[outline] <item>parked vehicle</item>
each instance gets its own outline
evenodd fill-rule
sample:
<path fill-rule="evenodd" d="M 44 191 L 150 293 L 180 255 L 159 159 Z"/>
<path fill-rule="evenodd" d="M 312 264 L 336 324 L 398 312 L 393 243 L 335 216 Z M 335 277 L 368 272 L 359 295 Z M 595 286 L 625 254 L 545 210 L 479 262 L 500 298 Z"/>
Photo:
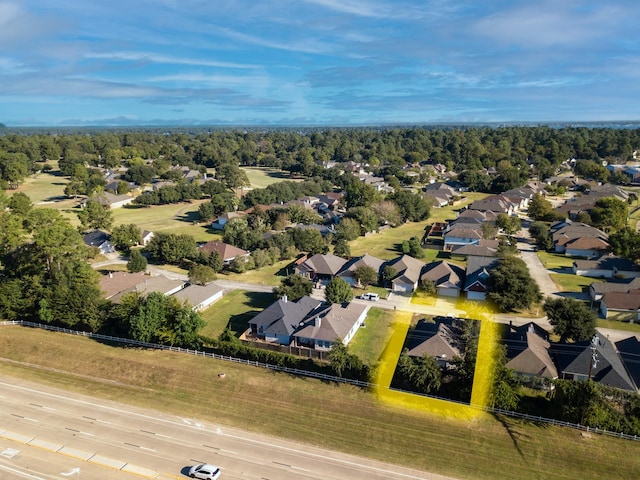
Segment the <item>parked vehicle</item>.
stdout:
<path fill-rule="evenodd" d="M 378 301 L 380 297 L 379 298 L 379 294 L 369 292 L 371 293 L 366 293 L 361 295 L 361 298 L 367 300 L 374 301 Z"/>
<path fill-rule="evenodd" d="M 207 480 L 217 480 L 220 476 L 221 472 L 219 467 L 209 464 L 199 464 L 191 467 L 189 471 L 189 477 Z"/>

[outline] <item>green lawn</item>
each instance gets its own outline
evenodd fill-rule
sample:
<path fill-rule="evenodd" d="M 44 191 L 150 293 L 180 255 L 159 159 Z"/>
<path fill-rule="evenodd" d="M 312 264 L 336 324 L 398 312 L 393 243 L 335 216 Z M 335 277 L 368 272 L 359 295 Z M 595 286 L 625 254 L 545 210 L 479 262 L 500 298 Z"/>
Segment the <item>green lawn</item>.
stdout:
<path fill-rule="evenodd" d="M 229 280 L 262 285 L 279 286 L 282 280 L 289 274 L 293 273 L 293 269 L 292 264 L 294 260 L 289 259 L 278 262 L 271 266 L 268 266 L 238 274 L 238 273 L 229 272 L 219 275 L 219 278 Z"/>
<path fill-rule="evenodd" d="M 246 173 L 252 188 L 264 188 L 274 183 L 286 180 L 289 181 L 303 181 L 299 179 L 291 179 L 288 174 L 289 173 L 277 169 L 265 167 L 241 167 Z"/>
<path fill-rule="evenodd" d="M 380 403 L 375 394 L 349 385 L 333 384 L 242 365 L 172 352 L 116 347 L 86 338 L 19 327 L 5 326 L 0 338 L 0 374 L 61 388 L 71 395 L 75 392 L 177 415 L 189 411 L 189 416 L 200 421 L 289 439 L 293 442 L 327 448 L 461 479 L 494 480 L 513 478 L 520 480 L 558 479 L 617 480 L 636 478 L 640 467 L 637 442 L 625 441 L 594 434 L 584 436 L 574 430 L 501 418 L 488 417 L 474 421 L 458 420 L 398 405 Z M 315 435 L 320 424 L 324 433 Z M 225 372 L 224 381 L 217 376 Z"/>
<path fill-rule="evenodd" d="M 548 269 L 557 270 L 555 269 L 571 268 L 573 264 L 574 259 L 572 257 L 568 257 L 562 254 L 551 253 L 544 251 L 538 251 L 537 254 L 544 266 Z"/>
<path fill-rule="evenodd" d="M 270 293 L 263 293 L 249 292 L 238 290 L 233 290 L 224 293 L 224 297 L 200 314 L 206 323 L 204 328 L 199 332 L 204 336 L 211 338 L 216 338 L 229 326 L 238 336 L 248 328 L 248 321 L 254 316 L 275 301 L 274 295 Z"/>
<path fill-rule="evenodd" d="M 552 273 L 549 275 L 560 291 L 565 292 L 583 292 L 585 288 L 588 288 L 590 284 L 596 281 L 592 278 L 571 274 L 558 274 Z"/>
<path fill-rule="evenodd" d="M 636 333 L 640 333 L 640 323 L 632 323 L 616 321 L 607 320 L 599 318 L 596 321 L 597 327 L 625 331 Z"/>
<path fill-rule="evenodd" d="M 384 348 L 387 344 L 393 332 L 393 328 L 394 314 L 387 310 L 376 308 L 371 308 L 368 313 L 365 323 L 365 327 L 360 329 L 349 346 L 349 351 L 360 358 L 364 363 L 374 369 L 381 358 Z"/>
<path fill-rule="evenodd" d="M 32 175 L 26 178 L 24 182 L 15 190 L 7 190 L 6 192 L 10 197 L 13 193 L 22 192 L 29 196 L 33 204 L 40 204 L 46 202 L 46 205 L 54 208 L 61 203 L 69 202 L 64 193 L 64 188 L 68 183 L 68 179 L 61 174 L 57 167 L 57 162 L 48 162 L 52 165 L 53 170 Z"/>

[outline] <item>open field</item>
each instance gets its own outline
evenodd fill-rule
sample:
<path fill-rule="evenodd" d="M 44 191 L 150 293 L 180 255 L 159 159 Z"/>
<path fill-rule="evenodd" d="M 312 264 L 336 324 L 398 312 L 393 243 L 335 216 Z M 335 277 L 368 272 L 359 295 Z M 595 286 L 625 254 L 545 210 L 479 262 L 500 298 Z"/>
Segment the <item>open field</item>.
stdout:
<path fill-rule="evenodd" d="M 457 203 L 453 206 L 449 206 L 441 208 L 432 208 L 430 216 L 428 220 L 421 222 L 412 222 L 401 225 L 396 228 L 390 228 L 379 233 L 370 235 L 366 237 L 359 237 L 350 243 L 352 256 L 358 256 L 367 253 L 373 256 L 386 260 L 394 258 L 401 253 L 401 245 L 403 241 L 408 240 L 412 237 L 422 238 L 425 232 L 426 226 L 438 221 L 443 221 L 456 218 L 456 211 L 471 203 L 477 199 L 484 198 L 488 194 L 478 193 L 468 193 L 464 200 Z M 432 261 L 430 257 L 426 261 Z"/>
<path fill-rule="evenodd" d="M 597 280 L 592 278 L 578 275 L 561 273 L 552 273 L 550 276 L 552 280 L 561 292 L 576 292 L 581 293 L 592 283 Z"/>
<path fill-rule="evenodd" d="M 545 268 L 553 270 L 560 270 L 572 267 L 574 259 L 563 254 L 551 253 L 544 251 L 538 251 L 537 254 Z"/>
<path fill-rule="evenodd" d="M 379 404 L 371 393 L 346 385 L 335 385 L 210 359 L 168 352 L 114 347 L 88 339 L 20 327 L 0 327 L 0 373 L 95 396 L 179 415 L 186 411 L 194 418 L 287 438 L 306 444 L 311 444 L 465 479 L 602 479 L 627 479 L 636 477 L 640 465 L 639 444 L 596 435 L 584 436 L 573 430 L 527 424 L 511 420 L 489 418 L 472 422 L 448 419 L 426 412 Z M 225 373 L 225 379 L 217 378 L 220 371 Z"/>
<path fill-rule="evenodd" d="M 240 167 L 246 173 L 252 188 L 264 188 L 271 184 L 285 180 L 290 181 L 303 181 L 300 179 L 293 179 L 289 177 L 288 173 L 277 169 L 265 167 Z"/>

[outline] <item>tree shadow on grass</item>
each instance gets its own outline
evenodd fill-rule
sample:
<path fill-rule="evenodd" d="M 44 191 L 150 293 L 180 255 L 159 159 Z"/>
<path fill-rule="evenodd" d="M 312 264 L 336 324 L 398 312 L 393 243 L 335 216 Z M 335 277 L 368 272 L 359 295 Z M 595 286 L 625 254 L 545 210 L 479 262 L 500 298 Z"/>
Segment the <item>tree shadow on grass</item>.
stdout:
<path fill-rule="evenodd" d="M 189 211 L 182 214 L 176 216 L 176 219 L 180 221 L 195 224 L 199 223 L 201 220 L 200 216 L 197 210 L 192 210 L 194 211 Z"/>

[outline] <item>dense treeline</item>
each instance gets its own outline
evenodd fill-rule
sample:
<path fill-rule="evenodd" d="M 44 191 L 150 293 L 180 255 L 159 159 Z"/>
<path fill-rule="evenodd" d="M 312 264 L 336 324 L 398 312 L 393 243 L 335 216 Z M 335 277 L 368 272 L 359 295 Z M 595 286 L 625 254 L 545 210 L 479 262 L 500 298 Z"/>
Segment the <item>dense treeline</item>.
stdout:
<path fill-rule="evenodd" d="M 458 172 L 500 166 L 501 161 L 522 169 L 532 163 L 542 176 L 568 158 L 592 160 L 629 160 L 634 150 L 640 148 L 640 129 L 623 129 L 572 127 L 563 128 L 515 126 L 511 127 L 401 128 L 317 129 L 304 132 L 289 130 L 253 131 L 231 130 L 227 131 L 158 133 L 145 131 L 120 132 L 114 131 L 49 135 L 40 133 L 25 135 L 9 133 L 0 136 L 0 178 L 5 185 L 15 184 L 40 168 L 39 162 L 59 159 L 62 172 L 68 176 L 74 173 L 75 165 L 117 167 L 124 160 L 161 158 L 173 165 L 216 167 L 223 165 L 263 166 L 279 168 L 308 177 L 316 176 L 328 162 L 366 162 L 375 168 L 380 167 L 385 175 L 394 175 L 406 164 L 426 161 L 443 164 L 450 170 Z"/>

